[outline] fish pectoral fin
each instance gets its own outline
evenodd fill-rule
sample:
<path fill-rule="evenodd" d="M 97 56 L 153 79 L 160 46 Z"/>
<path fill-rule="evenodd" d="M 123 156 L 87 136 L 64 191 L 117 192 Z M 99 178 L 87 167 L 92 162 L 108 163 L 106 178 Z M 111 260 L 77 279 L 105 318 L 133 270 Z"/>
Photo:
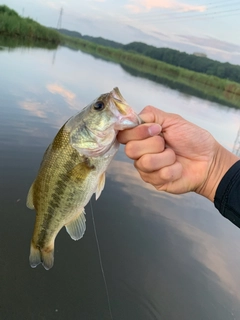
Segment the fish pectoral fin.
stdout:
<path fill-rule="evenodd" d="M 85 211 L 84 208 L 80 214 L 77 218 L 73 220 L 65 226 L 67 231 L 72 239 L 76 241 L 82 238 L 84 234 L 86 229 L 86 224 Z"/>
<path fill-rule="evenodd" d="M 30 209 L 34 209 L 33 198 L 33 192 L 34 182 L 33 182 L 29 190 L 27 197 L 26 206 Z"/>
<path fill-rule="evenodd" d="M 101 193 L 104 188 L 105 184 L 105 171 L 100 177 L 98 182 L 96 191 L 95 196 L 96 194 L 96 200 L 100 197 Z"/>

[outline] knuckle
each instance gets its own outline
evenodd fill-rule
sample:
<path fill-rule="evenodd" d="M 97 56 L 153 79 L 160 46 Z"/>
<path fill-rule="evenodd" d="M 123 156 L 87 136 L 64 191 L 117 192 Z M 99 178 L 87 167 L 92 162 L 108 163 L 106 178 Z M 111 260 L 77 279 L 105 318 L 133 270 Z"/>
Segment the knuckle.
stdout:
<path fill-rule="evenodd" d="M 161 172 L 161 178 L 165 181 L 169 181 L 173 180 L 174 176 L 174 173 L 172 168 L 170 167 L 166 167 L 162 169 Z"/>
<path fill-rule="evenodd" d="M 169 165 L 171 162 L 171 164 L 175 163 L 176 159 L 176 155 L 174 151 L 170 148 L 166 148 L 166 151 L 165 151 L 169 160 Z"/>
<path fill-rule="evenodd" d="M 151 181 L 151 180 L 148 174 L 142 173 L 144 172 L 139 171 L 140 176 L 143 181 L 147 183 L 152 184 Z"/>
<path fill-rule="evenodd" d="M 130 141 L 131 142 L 128 142 L 125 146 L 125 151 L 126 155 L 130 158 L 133 158 L 134 156 L 134 152 L 135 154 L 134 149 L 134 143 Z"/>
<path fill-rule="evenodd" d="M 153 111 L 155 108 L 153 106 L 149 105 L 147 106 L 142 110 L 145 112 L 153 112 Z"/>
<path fill-rule="evenodd" d="M 138 172 L 139 170 L 138 161 L 134 161 L 133 166 L 134 164 L 134 166 L 137 170 Z"/>
<path fill-rule="evenodd" d="M 148 171 L 152 168 L 152 157 L 150 155 L 146 154 L 147 155 L 143 155 L 140 160 L 141 160 L 141 166 L 143 170 Z"/>

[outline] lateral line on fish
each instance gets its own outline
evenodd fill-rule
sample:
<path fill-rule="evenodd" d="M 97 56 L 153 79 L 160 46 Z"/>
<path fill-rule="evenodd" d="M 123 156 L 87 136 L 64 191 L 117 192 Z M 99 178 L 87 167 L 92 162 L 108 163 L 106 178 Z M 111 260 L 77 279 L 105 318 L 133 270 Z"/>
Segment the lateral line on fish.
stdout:
<path fill-rule="evenodd" d="M 90 205 L 92 218 L 93 224 L 94 233 L 96 241 L 99 258 L 99 261 L 102 274 L 104 282 L 107 299 L 108 303 L 108 307 L 110 316 L 110 319 L 113 320 L 113 316 L 111 306 L 109 292 L 107 283 L 103 266 L 101 254 L 99 242 L 97 233 L 95 221 L 94 216 L 92 203 L 92 199 L 90 199 Z"/>

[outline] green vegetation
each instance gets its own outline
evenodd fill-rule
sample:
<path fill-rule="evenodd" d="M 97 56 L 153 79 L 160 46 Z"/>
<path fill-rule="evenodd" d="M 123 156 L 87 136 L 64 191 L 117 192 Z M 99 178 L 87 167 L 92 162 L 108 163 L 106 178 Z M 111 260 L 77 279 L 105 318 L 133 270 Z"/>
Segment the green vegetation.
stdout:
<path fill-rule="evenodd" d="M 100 37 L 95 37 L 84 35 L 76 31 L 72 31 L 65 29 L 54 29 L 57 30 L 62 34 L 70 37 L 74 37 L 86 40 L 101 45 L 118 49 L 120 49 L 124 47 L 124 45 L 120 43 Z"/>
<path fill-rule="evenodd" d="M 227 63 L 222 63 L 218 61 L 213 60 L 206 57 L 198 56 L 193 54 L 189 54 L 168 48 L 158 48 L 139 42 L 134 42 L 124 46 L 123 49 L 132 52 L 138 53 L 151 58 L 165 62 L 172 65 L 205 74 L 214 76 L 232 81 L 239 82 L 240 84 L 240 66 Z"/>
<path fill-rule="evenodd" d="M 58 44 L 60 41 L 60 36 L 58 32 L 49 28 L 45 27 L 41 25 L 35 21 L 29 18 L 23 18 L 18 15 L 15 11 L 9 8 L 5 5 L 0 5 L 0 36 L 17 37 L 23 39 L 42 40 Z"/>
<path fill-rule="evenodd" d="M 147 74 L 162 78 L 166 78 L 173 81 L 183 84 L 196 89 L 196 90 L 201 91 L 208 95 L 214 96 L 223 101 L 230 101 L 235 107 L 240 107 L 240 84 L 226 79 L 221 79 L 215 76 L 205 74 L 192 71 L 179 67 L 178 67 L 138 54 L 108 47 L 101 46 L 83 39 L 80 39 L 62 36 L 62 44 L 76 50 L 80 49 L 82 51 L 93 54 L 124 65 Z"/>

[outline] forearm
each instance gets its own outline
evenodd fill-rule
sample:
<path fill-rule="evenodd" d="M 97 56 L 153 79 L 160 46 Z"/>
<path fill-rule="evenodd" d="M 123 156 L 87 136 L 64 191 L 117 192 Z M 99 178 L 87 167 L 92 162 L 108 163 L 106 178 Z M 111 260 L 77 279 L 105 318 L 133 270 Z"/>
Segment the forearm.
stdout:
<path fill-rule="evenodd" d="M 227 172 L 240 158 L 239 158 L 235 155 L 216 142 L 216 152 L 212 162 L 209 168 L 209 172 L 208 173 L 207 178 L 202 185 L 196 192 L 212 201 L 213 202 L 218 187 L 221 181 Z"/>

